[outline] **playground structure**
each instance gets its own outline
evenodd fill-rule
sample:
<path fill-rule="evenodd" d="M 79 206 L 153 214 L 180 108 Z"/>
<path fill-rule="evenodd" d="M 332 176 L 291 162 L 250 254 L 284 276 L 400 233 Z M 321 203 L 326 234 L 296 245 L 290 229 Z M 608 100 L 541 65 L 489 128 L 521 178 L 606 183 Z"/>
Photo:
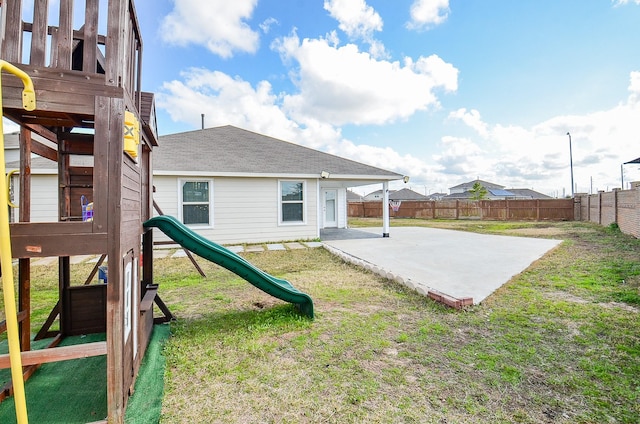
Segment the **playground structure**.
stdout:
<path fill-rule="evenodd" d="M 153 215 L 151 153 L 157 142 L 154 95 L 141 91 L 142 41 L 133 0 L 58 0 L 33 0 L 33 19 L 23 18 L 23 0 L 0 0 L 0 58 L 24 72 L 33 82 L 37 101 L 35 110 L 28 111 L 23 108 L 23 82 L 13 74 L 2 73 L 3 115 L 20 126 L 19 211 L 17 221 L 9 225 L 12 256 L 18 259 L 18 288 L 17 319 L 24 380 L 28 379 L 42 363 L 106 354 L 107 371 L 105 377 L 108 423 L 121 423 L 154 323 L 173 318 L 158 297 L 153 281 L 152 231 L 142 226 Z M 47 349 L 31 350 L 30 317 L 31 258 L 58 257 L 59 301 L 34 339 L 51 339 Z M 58 165 L 58 222 L 31 222 L 30 165 L 32 153 L 50 160 Z M 100 260 L 84 281 L 71 281 L 72 255 L 100 255 Z M 65 336 L 106 332 L 106 341 L 65 347 L 56 347 Z M 105 258 L 108 262 L 108 284 L 93 284 L 94 277 Z M 12 392 L 10 384 L 0 390 L 0 401 Z M 153 319 L 154 301 L 165 315 Z M 0 356 L 1 367 L 8 368 L 8 357 Z M 32 133 L 42 136 L 47 142 L 33 140 Z M 84 16 L 84 22 L 74 24 L 74 16 Z M 0 331 L 7 331 L 7 323 L 1 322 Z M 99 32 L 103 21 L 106 25 L 105 34 Z M 54 4 L 60 7 L 57 14 L 51 10 Z M 92 207 L 92 216 L 87 215 L 89 203 Z"/>

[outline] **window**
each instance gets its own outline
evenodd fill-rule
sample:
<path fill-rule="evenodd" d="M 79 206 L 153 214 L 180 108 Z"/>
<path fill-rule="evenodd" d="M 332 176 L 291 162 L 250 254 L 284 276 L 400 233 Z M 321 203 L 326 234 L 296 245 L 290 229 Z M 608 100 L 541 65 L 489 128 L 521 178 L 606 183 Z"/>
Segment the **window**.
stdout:
<path fill-rule="evenodd" d="M 304 223 L 304 182 L 296 181 L 280 181 L 280 223 Z"/>
<path fill-rule="evenodd" d="M 182 220 L 185 225 L 211 225 L 211 214 L 210 189 L 211 181 L 207 180 L 199 180 L 195 181 L 181 181 Z"/>

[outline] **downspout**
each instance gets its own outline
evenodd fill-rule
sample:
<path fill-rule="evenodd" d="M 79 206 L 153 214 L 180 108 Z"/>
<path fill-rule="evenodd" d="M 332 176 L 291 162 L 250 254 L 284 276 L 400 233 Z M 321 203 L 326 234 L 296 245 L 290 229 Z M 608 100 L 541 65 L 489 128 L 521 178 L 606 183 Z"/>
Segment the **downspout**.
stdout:
<path fill-rule="evenodd" d="M 389 237 L 389 192 L 388 188 L 389 184 L 386 180 L 383 184 L 383 196 L 382 205 L 383 227 L 383 232 L 382 237 Z"/>
<path fill-rule="evenodd" d="M 321 194 L 320 179 L 315 180 L 317 184 L 316 197 L 317 197 L 316 202 L 317 217 L 316 228 L 316 236 L 319 240 L 320 238 L 320 234 L 322 219 L 322 215 L 323 205 L 321 205 Z"/>

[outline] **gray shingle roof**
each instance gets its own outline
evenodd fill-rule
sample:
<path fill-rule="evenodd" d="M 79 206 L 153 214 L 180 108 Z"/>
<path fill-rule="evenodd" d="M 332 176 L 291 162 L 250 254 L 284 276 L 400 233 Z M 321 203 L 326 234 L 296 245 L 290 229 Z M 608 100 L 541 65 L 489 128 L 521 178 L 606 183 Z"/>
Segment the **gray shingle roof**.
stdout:
<path fill-rule="evenodd" d="M 478 179 L 470 181 L 449 188 L 450 190 L 461 189 L 468 187 L 471 188 L 477 181 L 481 185 L 487 189 L 504 189 L 505 186 L 504 186 L 489 182 Z"/>
<path fill-rule="evenodd" d="M 407 188 L 402 189 L 389 193 L 389 200 L 427 200 L 427 197 L 421 194 Z"/>
<path fill-rule="evenodd" d="M 357 176 L 387 180 L 403 179 L 402 175 L 281 140 L 231 126 L 218 127 L 174 134 L 159 137 L 158 147 L 153 149 L 153 159 L 154 173 L 159 171 L 163 173 L 200 172 L 212 175 L 221 174 L 267 174 L 287 176 L 318 175 L 323 171 L 329 172 L 331 177 L 348 176 Z"/>

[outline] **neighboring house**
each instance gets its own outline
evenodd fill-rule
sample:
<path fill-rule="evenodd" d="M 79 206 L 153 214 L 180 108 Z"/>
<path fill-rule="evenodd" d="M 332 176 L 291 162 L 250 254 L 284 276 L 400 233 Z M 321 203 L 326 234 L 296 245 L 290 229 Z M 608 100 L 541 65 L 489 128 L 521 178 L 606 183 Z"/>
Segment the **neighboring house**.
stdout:
<path fill-rule="evenodd" d="M 18 161 L 20 156 L 19 147 L 19 132 L 13 132 L 4 134 L 4 148 L 5 162 L 7 163 L 11 162 Z"/>
<path fill-rule="evenodd" d="M 347 202 L 362 202 L 364 197 L 350 190 L 347 190 Z"/>
<path fill-rule="evenodd" d="M 388 193 L 389 200 L 428 200 L 425 196 L 421 194 L 406 188 L 399 190 L 389 190 Z M 366 195 L 361 199 L 364 201 L 382 201 L 384 193 L 383 190 L 376 190 Z"/>
<path fill-rule="evenodd" d="M 382 189 L 366 194 L 363 198 L 364 201 L 380 201 L 383 199 L 383 195 L 384 193 Z M 388 192 L 390 193 L 388 194 L 393 194 L 393 190 L 392 190 Z"/>
<path fill-rule="evenodd" d="M 472 189 L 475 183 L 480 183 L 480 185 L 484 187 L 488 190 L 494 189 L 499 190 L 506 188 L 500 185 L 478 179 L 470 181 L 449 188 L 449 194 L 447 197 L 457 194 L 462 194 L 467 192 Z"/>
<path fill-rule="evenodd" d="M 442 200 L 446 195 L 447 197 L 446 193 L 432 193 L 425 197 L 428 198 L 425 200 L 435 201 Z"/>
<path fill-rule="evenodd" d="M 314 239 L 319 237 L 321 228 L 347 228 L 347 188 L 380 183 L 385 188 L 389 181 L 402 180 L 402 175 L 232 126 L 223 126 L 214 128 L 161 136 L 153 152 L 153 167 L 154 201 L 163 213 L 174 216 L 206 238 L 222 244 Z M 38 157 L 32 160 L 32 203 L 31 222 L 46 222 L 57 221 L 57 163 Z M 156 242 L 169 240 L 160 232 L 154 232 Z M 19 162 L 8 163 L 8 171 L 19 168 Z M 17 189 L 17 175 L 13 183 Z"/>
<path fill-rule="evenodd" d="M 390 192 L 389 197 L 390 200 L 410 201 L 413 200 L 413 201 L 428 200 L 427 197 L 421 194 L 407 188 L 404 188 L 396 191 Z"/>
<path fill-rule="evenodd" d="M 517 199 L 551 199 L 552 197 L 535 191 L 530 189 L 508 189 L 508 191 L 514 193 Z"/>
<path fill-rule="evenodd" d="M 473 194 L 470 190 L 473 188 L 474 184 L 478 183 L 487 189 L 487 194 L 484 199 L 489 200 L 544 199 L 549 199 L 551 197 L 530 189 L 507 189 L 503 186 L 477 179 L 472 181 L 461 184 L 450 188 L 450 194 L 442 197 L 441 200 L 467 200 L 472 198 Z"/>

